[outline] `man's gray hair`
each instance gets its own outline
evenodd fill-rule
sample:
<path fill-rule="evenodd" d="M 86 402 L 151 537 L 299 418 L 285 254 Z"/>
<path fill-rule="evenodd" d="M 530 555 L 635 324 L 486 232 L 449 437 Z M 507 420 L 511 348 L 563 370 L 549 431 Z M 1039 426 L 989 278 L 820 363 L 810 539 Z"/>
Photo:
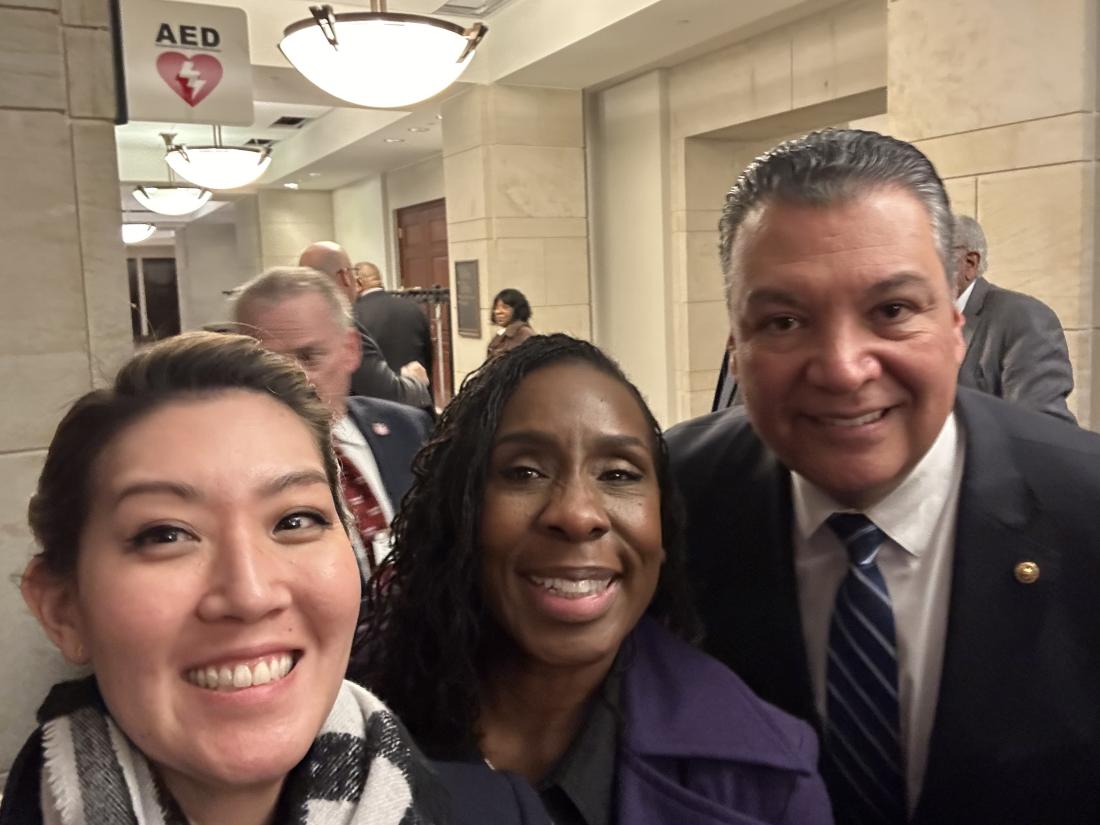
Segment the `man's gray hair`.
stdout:
<path fill-rule="evenodd" d="M 911 144 L 870 131 L 846 129 L 824 129 L 783 143 L 753 161 L 740 176 L 727 195 L 720 223 L 720 253 L 727 305 L 732 311 L 735 289 L 740 276 L 733 259 L 733 248 L 738 232 L 744 221 L 755 208 L 772 201 L 821 206 L 847 201 L 872 190 L 896 187 L 909 192 L 921 202 L 929 214 L 935 243 L 949 283 L 954 290 L 954 271 L 949 265 L 952 240 L 952 219 L 949 201 L 941 180 L 931 162 Z"/>
<path fill-rule="evenodd" d="M 267 270 L 240 287 L 234 299 L 232 311 L 234 321 L 239 325 L 247 325 L 257 304 L 273 305 L 306 294 L 313 293 L 321 296 L 330 310 L 332 319 L 338 326 L 352 328 L 355 322 L 348 299 L 325 274 L 309 267 L 276 267 Z M 242 329 L 243 334 L 249 334 L 247 329 Z"/>
<path fill-rule="evenodd" d="M 980 253 L 980 261 L 977 271 L 978 276 L 984 275 L 987 267 L 988 259 L 986 236 L 980 224 L 971 216 L 959 215 L 954 217 L 954 226 L 952 246 L 957 250 L 969 252 L 974 251 Z"/>

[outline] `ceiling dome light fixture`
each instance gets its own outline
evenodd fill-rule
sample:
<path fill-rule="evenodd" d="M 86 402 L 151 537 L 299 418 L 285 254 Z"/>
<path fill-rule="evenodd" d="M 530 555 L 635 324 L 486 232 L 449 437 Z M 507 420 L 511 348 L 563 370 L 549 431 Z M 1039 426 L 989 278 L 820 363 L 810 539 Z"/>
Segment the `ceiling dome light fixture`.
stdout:
<path fill-rule="evenodd" d="M 168 148 L 165 159 L 170 168 L 183 178 L 198 186 L 213 190 L 236 189 L 254 182 L 265 172 L 271 162 L 270 150 L 266 147 L 232 146 L 222 146 L 220 126 L 214 126 L 214 146 L 195 146 L 173 145 Z"/>
<path fill-rule="evenodd" d="M 279 46 L 285 57 L 302 75 L 329 94 L 352 103 L 373 108 L 391 108 L 407 106 L 434 96 L 455 82 L 465 69 L 488 29 L 479 22 L 466 29 L 454 23 L 423 15 L 386 12 L 386 0 L 371 0 L 371 12 L 335 14 L 331 5 L 311 6 L 312 19 L 300 20 L 287 27 Z"/>
<path fill-rule="evenodd" d="M 134 198 L 143 208 L 162 215 L 175 216 L 186 215 L 196 211 L 207 203 L 212 195 L 211 191 L 201 188 L 169 185 L 171 186 L 137 186 L 132 193 Z"/>
<path fill-rule="evenodd" d="M 139 243 L 149 238 L 157 230 L 154 225 L 146 223 L 129 223 L 121 225 L 121 233 L 122 239 L 125 244 L 134 244 Z"/>
<path fill-rule="evenodd" d="M 198 210 L 210 200 L 212 194 L 210 190 L 177 185 L 175 175 L 169 166 L 167 172 L 168 182 L 167 186 L 151 185 L 141 185 L 132 190 L 133 198 L 145 209 L 162 215 L 179 216 L 190 214 Z M 168 152 L 174 147 L 175 133 L 163 132 L 160 135 Z"/>

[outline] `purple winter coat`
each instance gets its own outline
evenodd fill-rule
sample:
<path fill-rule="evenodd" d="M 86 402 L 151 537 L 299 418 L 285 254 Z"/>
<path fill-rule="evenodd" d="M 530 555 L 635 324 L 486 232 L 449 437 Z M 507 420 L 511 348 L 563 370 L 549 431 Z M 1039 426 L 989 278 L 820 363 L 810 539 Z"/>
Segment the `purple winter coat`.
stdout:
<path fill-rule="evenodd" d="M 714 659 L 678 639 L 654 621 L 645 617 L 627 640 L 622 699 L 624 725 L 619 745 L 616 786 L 617 823 L 630 825 L 833 825 L 831 806 L 817 767 L 817 737 L 809 726 L 758 698 L 733 672 Z"/>

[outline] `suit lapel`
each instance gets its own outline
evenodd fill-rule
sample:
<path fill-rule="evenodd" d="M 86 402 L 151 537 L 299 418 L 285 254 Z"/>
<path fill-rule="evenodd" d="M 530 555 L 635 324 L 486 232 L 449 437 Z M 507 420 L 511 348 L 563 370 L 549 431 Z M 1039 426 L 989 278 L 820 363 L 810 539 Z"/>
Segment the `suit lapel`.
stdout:
<path fill-rule="evenodd" d="M 400 465 L 400 455 L 395 452 L 399 447 L 391 433 L 390 425 L 368 408 L 348 406 L 354 422 L 361 432 L 375 459 L 383 485 L 395 511 L 408 484 L 402 485 L 399 479 L 395 477 L 394 467 Z"/>
<path fill-rule="evenodd" d="M 963 331 L 964 340 L 967 354 L 968 354 L 979 323 L 979 316 L 983 308 L 990 287 L 989 282 L 980 276 L 974 283 L 973 289 L 968 299 L 963 313 L 965 321 Z"/>
<path fill-rule="evenodd" d="M 734 642 L 746 649 L 746 664 L 738 672 L 750 667 L 759 670 L 750 684 L 770 701 L 791 713 L 810 722 L 820 729 L 820 720 L 815 707 L 803 636 L 794 560 L 790 474 L 764 447 L 748 483 L 760 498 L 747 507 L 729 508 L 730 517 L 742 523 L 727 535 L 738 536 L 734 554 L 739 563 L 731 575 L 739 592 L 731 595 L 739 614 L 733 626 L 740 630 Z"/>
<path fill-rule="evenodd" d="M 960 491 L 942 675 L 929 748 L 924 788 L 913 823 L 937 823 L 951 811 L 959 812 L 959 800 L 968 798 L 968 783 L 978 781 L 977 766 L 994 766 L 1004 753 L 1027 748 L 1026 736 L 1010 722 L 1028 707 L 1035 690 L 1033 677 L 1040 662 L 1032 655 L 1043 646 L 1035 638 L 1042 621 L 1044 588 L 1021 583 L 1014 574 L 1016 565 L 1027 560 L 1037 564 L 1045 577 L 1056 577 L 1060 564 L 1058 551 L 1040 540 L 1035 525 L 1037 514 L 1034 496 L 1006 448 L 1007 434 L 991 411 L 972 403 L 967 390 L 960 390 L 956 407 L 967 441 L 964 474 Z"/>

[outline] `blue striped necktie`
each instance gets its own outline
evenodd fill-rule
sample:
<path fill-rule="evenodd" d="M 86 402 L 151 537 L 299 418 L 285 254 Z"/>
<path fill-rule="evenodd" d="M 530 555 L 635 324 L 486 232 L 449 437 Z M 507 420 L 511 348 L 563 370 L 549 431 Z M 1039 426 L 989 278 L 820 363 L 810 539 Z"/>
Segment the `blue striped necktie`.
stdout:
<path fill-rule="evenodd" d="M 900 743 L 898 681 L 895 624 L 888 588 L 875 560 L 887 536 L 863 514 L 840 513 L 830 516 L 826 522 L 846 548 L 850 562 L 848 572 L 838 590 L 829 632 L 823 772 L 832 797 L 837 822 L 846 825 L 883 825 L 907 821 L 904 762 Z"/>

